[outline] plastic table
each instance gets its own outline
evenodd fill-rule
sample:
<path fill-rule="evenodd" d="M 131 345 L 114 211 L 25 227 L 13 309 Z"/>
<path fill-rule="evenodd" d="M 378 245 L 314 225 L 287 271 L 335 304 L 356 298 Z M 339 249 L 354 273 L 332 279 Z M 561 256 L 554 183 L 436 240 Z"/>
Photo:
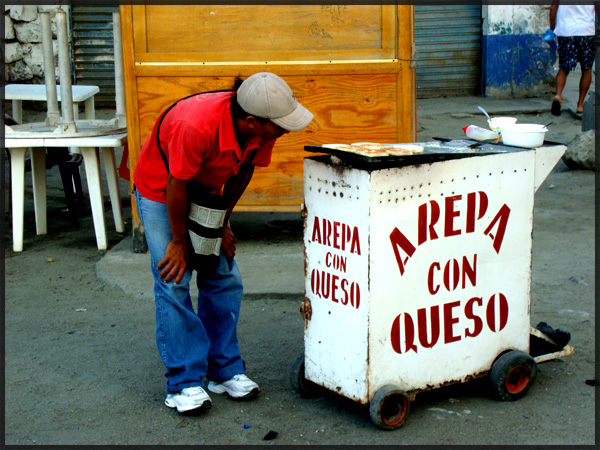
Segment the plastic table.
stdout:
<path fill-rule="evenodd" d="M 22 84 L 11 84 L 5 86 L 5 100 L 12 100 L 12 105 L 13 117 L 18 123 L 22 123 L 22 100 L 33 101 L 47 101 L 46 85 Z M 90 120 L 95 119 L 95 112 L 94 95 L 99 92 L 98 86 L 86 85 L 74 85 L 72 88 L 74 108 L 74 118 L 78 119 L 78 106 L 80 102 L 84 102 L 85 114 L 85 119 Z M 60 86 L 57 85 L 57 99 L 61 102 L 61 93 Z"/>
<path fill-rule="evenodd" d="M 105 223 L 100 163 L 100 148 L 102 153 L 116 230 L 124 233 L 124 225 L 118 179 L 115 162 L 115 147 L 124 146 L 127 142 L 127 133 L 120 134 L 86 137 L 52 138 L 11 138 L 5 137 L 5 147 L 10 149 L 13 229 L 13 250 L 20 253 L 23 249 L 23 242 L 25 155 L 29 147 L 31 151 L 34 203 L 36 226 L 36 234 L 42 235 L 47 233 L 46 208 L 46 167 L 45 148 L 49 151 L 58 147 L 78 147 L 83 157 L 98 249 L 103 250 L 107 249 L 106 227 Z"/>

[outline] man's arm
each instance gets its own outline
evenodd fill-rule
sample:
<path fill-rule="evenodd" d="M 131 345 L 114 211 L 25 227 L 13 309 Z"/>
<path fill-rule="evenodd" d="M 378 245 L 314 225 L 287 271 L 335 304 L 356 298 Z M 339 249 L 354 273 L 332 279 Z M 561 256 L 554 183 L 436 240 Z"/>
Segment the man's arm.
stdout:
<path fill-rule="evenodd" d="M 190 180 L 181 180 L 173 177 L 169 173 L 167 187 L 167 210 L 172 233 L 172 238 L 167 247 L 164 258 L 157 265 L 157 269 L 162 269 L 159 275 L 166 283 L 173 279 L 176 285 L 184 275 L 187 265 L 188 254 L 186 221 L 187 213 L 187 194 L 186 189 Z"/>
<path fill-rule="evenodd" d="M 254 170 L 254 166 L 250 164 L 247 164 L 240 169 L 237 175 L 234 175 L 225 185 L 223 195 L 227 196 L 231 199 L 230 208 L 225 217 L 224 222 L 225 223 L 223 237 L 221 247 L 230 264 L 236 253 L 236 246 L 237 240 L 228 223 L 233 208 L 244 192 L 251 180 Z M 231 189 L 232 184 L 237 186 L 236 190 Z"/>
<path fill-rule="evenodd" d="M 553 0 L 551 7 L 550 5 L 549 22 L 549 29 L 554 30 L 556 26 L 556 19 L 558 7 L 558 0 Z"/>

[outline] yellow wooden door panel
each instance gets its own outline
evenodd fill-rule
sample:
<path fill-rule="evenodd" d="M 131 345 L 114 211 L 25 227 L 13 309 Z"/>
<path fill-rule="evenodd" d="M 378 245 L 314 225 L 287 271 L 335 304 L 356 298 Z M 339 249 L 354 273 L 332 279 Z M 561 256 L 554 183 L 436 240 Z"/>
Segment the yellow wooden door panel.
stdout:
<path fill-rule="evenodd" d="M 375 5 L 186 5 L 147 5 L 143 7 L 135 7 L 133 18 L 139 40 L 136 44 L 137 60 L 142 61 L 231 61 L 292 60 L 308 60 L 390 58 L 395 56 L 396 23 L 394 6 Z"/>
<path fill-rule="evenodd" d="M 385 135 L 390 142 L 397 142 L 397 111 L 396 99 L 397 95 L 396 74 L 365 75 L 313 76 L 298 75 L 283 77 L 290 86 L 298 100 L 316 116 L 305 131 L 291 133 L 292 136 L 313 135 L 311 144 L 323 143 L 343 140 L 347 137 L 360 135 L 380 139 Z M 138 77 L 137 82 L 138 112 L 141 140 L 146 139 L 160 113 L 175 101 L 194 93 L 231 88 L 234 79 L 230 77 Z"/>

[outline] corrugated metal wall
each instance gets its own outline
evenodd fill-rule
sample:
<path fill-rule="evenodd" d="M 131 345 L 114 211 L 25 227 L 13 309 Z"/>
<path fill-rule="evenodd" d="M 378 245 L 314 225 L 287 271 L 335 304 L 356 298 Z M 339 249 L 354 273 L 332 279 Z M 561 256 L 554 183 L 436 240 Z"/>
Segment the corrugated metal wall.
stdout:
<path fill-rule="evenodd" d="M 417 60 L 416 76 L 417 80 L 417 97 L 426 98 L 443 96 L 476 95 L 480 94 L 481 50 L 481 38 L 482 28 L 481 5 L 455 5 L 415 6 L 415 41 Z"/>
<path fill-rule="evenodd" d="M 71 5 L 71 16 L 73 37 L 74 71 L 75 83 L 79 85 L 97 85 L 101 90 L 95 97 L 95 106 L 115 107 L 114 47 L 113 36 L 112 13 L 118 11 L 118 4 L 97 6 Z"/>

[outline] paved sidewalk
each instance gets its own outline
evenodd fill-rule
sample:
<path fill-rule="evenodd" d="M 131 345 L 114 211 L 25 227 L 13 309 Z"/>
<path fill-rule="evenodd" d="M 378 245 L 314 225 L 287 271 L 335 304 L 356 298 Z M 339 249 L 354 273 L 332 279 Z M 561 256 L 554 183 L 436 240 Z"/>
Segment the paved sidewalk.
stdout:
<path fill-rule="evenodd" d="M 293 240 L 287 240 L 274 243 L 266 241 L 256 242 L 238 238 L 236 261 L 244 278 L 244 295 L 272 295 L 285 296 L 291 294 L 304 294 L 303 255 L 303 242 L 295 236 Z M 97 277 L 107 285 L 120 287 L 126 294 L 138 299 L 154 299 L 153 286 L 154 281 L 150 269 L 150 253 L 138 254 L 132 252 L 132 237 L 127 237 L 107 252 L 103 258 L 96 264 Z M 269 215 L 274 221 L 283 220 L 299 221 L 299 215 L 291 214 Z M 192 281 L 192 298 L 196 298 L 198 290 Z M 236 223 L 236 215 L 232 215 L 232 224 L 235 233 Z M 248 219 L 248 215 L 244 216 L 242 224 Z M 265 268 L 268 268 L 268 276 L 265 276 Z"/>

